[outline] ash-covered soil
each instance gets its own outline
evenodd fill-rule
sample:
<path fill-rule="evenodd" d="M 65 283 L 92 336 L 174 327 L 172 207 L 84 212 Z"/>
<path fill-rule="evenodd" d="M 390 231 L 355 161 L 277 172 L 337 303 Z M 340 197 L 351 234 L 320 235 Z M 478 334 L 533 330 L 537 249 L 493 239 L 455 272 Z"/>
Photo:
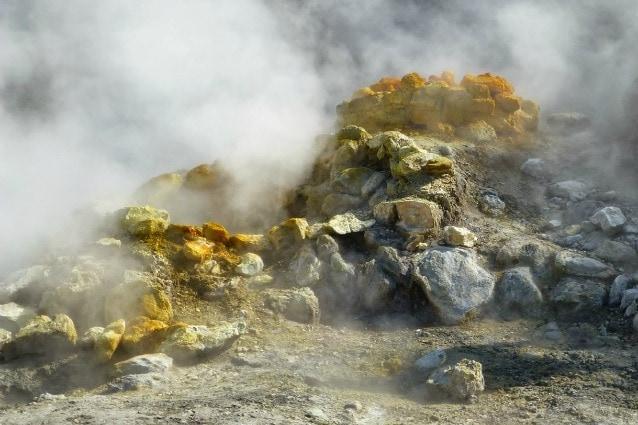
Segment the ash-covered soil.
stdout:
<path fill-rule="evenodd" d="M 397 318 L 373 327 L 355 323 L 333 327 L 321 325 L 311 326 L 268 319 L 261 322 L 229 352 L 211 361 L 192 366 L 173 369 L 167 381 L 157 389 L 115 394 L 101 394 L 103 389 L 73 392 L 62 398 L 46 399 L 1 410 L 2 424 L 35 424 L 58 423 L 99 424 L 121 423 L 152 424 L 158 423 L 299 424 L 314 423 L 337 424 L 392 424 L 421 423 L 480 424 L 504 423 L 557 424 L 630 424 L 638 420 L 638 356 L 635 347 L 636 341 L 610 331 L 607 338 L 593 337 L 578 329 L 578 324 L 564 326 L 565 342 L 551 342 L 542 337 L 543 322 L 483 320 L 453 327 L 415 328 Z M 487 389 L 473 405 L 436 399 L 436 394 L 428 394 L 422 379 L 410 366 L 422 353 L 436 347 L 449 349 L 449 357 L 477 359 L 483 364 Z"/>

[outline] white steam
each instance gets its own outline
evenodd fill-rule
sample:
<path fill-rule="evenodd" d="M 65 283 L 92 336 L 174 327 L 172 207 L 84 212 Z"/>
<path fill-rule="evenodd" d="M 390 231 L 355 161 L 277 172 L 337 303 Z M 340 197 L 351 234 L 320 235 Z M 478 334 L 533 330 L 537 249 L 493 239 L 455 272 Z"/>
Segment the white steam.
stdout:
<path fill-rule="evenodd" d="M 211 1 L 67 1 L 53 2 L 6 0 L 0 6 L 0 212 L 0 273 L 17 267 L 24 254 L 42 246 L 42 237 L 64 220 L 73 208 L 96 199 L 113 199 L 116 204 L 150 176 L 218 159 L 238 173 L 237 199 L 250 211 L 260 208 L 260 196 L 280 182 L 296 183 L 302 176 L 312 158 L 313 136 L 330 126 L 334 105 L 359 87 L 386 75 L 401 75 L 411 71 L 436 74 L 447 68 L 457 73 L 493 71 L 507 76 L 524 97 L 537 100 L 545 111 L 565 109 L 589 113 L 607 138 L 627 120 L 625 94 L 636 85 L 638 61 L 634 46 L 638 37 L 638 3 L 634 0 L 597 1 L 593 0 L 445 1 L 324 0 L 311 1 L 219 0 Z"/>

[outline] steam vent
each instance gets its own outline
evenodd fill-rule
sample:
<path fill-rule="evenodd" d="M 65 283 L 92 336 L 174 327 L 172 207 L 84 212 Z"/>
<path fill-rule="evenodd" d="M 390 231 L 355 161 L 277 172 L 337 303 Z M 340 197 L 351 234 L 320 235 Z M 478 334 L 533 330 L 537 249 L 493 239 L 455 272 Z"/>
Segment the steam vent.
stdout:
<path fill-rule="evenodd" d="M 323 424 L 414 423 L 495 423 L 511 417 L 512 423 L 638 423 L 638 253 L 638 202 L 607 185 L 590 170 L 582 171 L 585 152 L 576 151 L 573 142 L 590 130 L 591 120 L 580 113 L 553 113 L 541 118 L 539 105 L 516 94 L 511 82 L 494 73 L 468 74 L 459 81 L 448 71 L 427 78 L 412 72 L 400 78 L 386 77 L 361 89 L 337 107 L 335 131 L 316 137 L 316 157 L 302 180 L 261 195 L 259 214 L 249 215 L 234 202 L 239 174 L 222 160 L 156 176 L 133 193 L 130 204 L 110 212 L 82 211 L 75 223 L 83 242 L 48 252 L 37 263 L 7 275 L 0 286 L 0 423 L 100 423 L 319 423 Z"/>

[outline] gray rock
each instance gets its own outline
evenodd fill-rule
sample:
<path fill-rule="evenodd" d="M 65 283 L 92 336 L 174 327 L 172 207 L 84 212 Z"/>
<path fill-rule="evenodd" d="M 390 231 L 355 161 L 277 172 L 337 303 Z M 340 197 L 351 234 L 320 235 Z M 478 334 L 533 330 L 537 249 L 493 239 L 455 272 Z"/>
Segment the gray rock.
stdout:
<path fill-rule="evenodd" d="M 463 320 L 467 314 L 476 311 L 486 303 L 491 298 L 494 287 L 494 277 L 478 264 L 474 252 L 458 248 L 433 248 L 414 256 L 414 277 L 416 281 L 422 288 L 431 304 L 436 308 L 442 321 L 447 324 L 456 324 Z"/>
<path fill-rule="evenodd" d="M 615 279 L 611 286 L 609 294 L 609 300 L 608 302 L 610 306 L 615 306 L 620 304 L 622 297 L 623 293 L 630 287 L 632 281 L 629 275 L 618 275 Z"/>
<path fill-rule="evenodd" d="M 375 249 L 381 246 L 389 246 L 395 248 L 399 248 L 403 246 L 404 238 L 395 230 L 382 226 L 374 226 L 364 232 L 364 239 L 367 247 L 371 249 Z"/>
<path fill-rule="evenodd" d="M 339 235 L 344 235 L 352 233 L 356 233 L 364 231 L 375 224 L 375 219 L 362 221 L 351 213 L 346 213 L 333 216 L 328 222 L 327 228 L 331 231 Z"/>
<path fill-rule="evenodd" d="M 382 246 L 377 249 L 375 259 L 381 270 L 382 270 L 390 276 L 400 281 L 405 281 L 409 279 L 411 270 L 411 265 L 409 259 L 399 254 L 399 252 L 393 247 Z"/>
<path fill-rule="evenodd" d="M 554 261 L 557 248 L 545 242 L 533 239 L 523 238 L 517 238 L 506 241 L 498 251 L 496 257 L 496 263 L 500 266 L 506 267 L 521 266 L 529 266 L 532 270 L 535 276 L 544 281 L 551 280 L 554 273 Z"/>
<path fill-rule="evenodd" d="M 616 207 L 608 206 L 598 210 L 591 216 L 589 220 L 600 227 L 607 234 L 613 235 L 621 232 L 624 226 L 627 221 L 626 218 L 620 209 Z"/>
<path fill-rule="evenodd" d="M 571 180 L 563 181 L 550 185 L 548 189 L 550 195 L 559 197 L 563 198 L 567 198 L 573 201 L 578 201 L 582 200 L 587 197 L 588 190 L 588 186 L 584 183 L 579 181 Z"/>
<path fill-rule="evenodd" d="M 219 354 L 229 348 L 240 336 L 246 332 L 246 324 L 242 321 L 234 322 L 221 322 L 213 327 L 201 326 L 191 326 L 177 327 L 162 343 L 159 348 L 159 351 L 168 355 L 177 361 L 191 361 L 197 359 Z"/>
<path fill-rule="evenodd" d="M 108 384 L 107 389 L 108 393 L 132 391 L 147 389 L 159 389 L 165 386 L 169 381 L 168 377 L 163 374 L 151 373 L 146 374 L 139 374 L 120 376 Z"/>
<path fill-rule="evenodd" d="M 319 322 L 320 316 L 319 302 L 313 291 L 309 288 L 296 288 L 288 290 L 270 290 L 265 293 L 265 305 L 275 312 L 281 314 L 288 319 L 294 321 L 302 323 L 315 324 Z"/>
<path fill-rule="evenodd" d="M 453 149 L 449 146 L 445 145 L 442 145 L 438 146 L 438 153 L 443 156 L 450 158 L 453 158 L 455 153 Z"/>
<path fill-rule="evenodd" d="M 434 350 L 427 353 L 415 361 L 415 366 L 418 370 L 423 372 L 428 373 L 439 367 L 443 365 L 447 359 L 446 350 L 439 348 Z"/>
<path fill-rule="evenodd" d="M 604 305 L 607 294 L 607 290 L 604 284 L 600 282 L 585 279 L 563 278 L 549 294 L 550 301 L 556 306 L 558 314 L 565 315 L 586 315 L 600 308 Z"/>
<path fill-rule="evenodd" d="M 621 311 L 623 311 L 628 308 L 631 304 L 638 300 L 638 288 L 634 288 L 632 289 L 628 289 L 624 291 L 621 298 L 620 307 Z"/>
<path fill-rule="evenodd" d="M 504 273 L 497 287 L 496 295 L 501 304 L 506 310 L 507 314 L 520 314 L 526 316 L 537 316 L 540 312 L 540 308 L 543 302 L 543 297 L 541 292 L 535 283 L 531 271 L 529 267 L 519 267 L 514 269 L 508 270 Z"/>
<path fill-rule="evenodd" d="M 396 283 L 389 277 L 385 274 L 375 259 L 361 265 L 357 278 L 357 286 L 360 292 L 360 301 L 363 307 L 370 311 L 376 311 L 386 306 L 391 294 L 396 290 Z"/>
<path fill-rule="evenodd" d="M 479 209 L 484 213 L 491 216 L 497 217 L 503 214 L 506 206 L 504 202 L 500 198 L 497 192 L 493 190 L 485 190 L 479 199 Z"/>
<path fill-rule="evenodd" d="M 633 327 L 636 332 L 638 332 L 638 315 L 637 313 L 634 317 L 633 322 Z"/>
<path fill-rule="evenodd" d="M 567 251 L 562 251 L 556 255 L 556 267 L 563 272 L 568 275 L 605 279 L 613 276 L 613 270 L 605 264 L 597 260 Z"/>
<path fill-rule="evenodd" d="M 459 400 L 466 400 L 475 397 L 485 389 L 485 381 L 483 376 L 481 363 L 473 360 L 463 359 L 456 364 L 435 370 L 428 380 L 428 384 L 438 387 L 454 399 Z"/>
<path fill-rule="evenodd" d="M 163 353 L 156 353 L 152 354 L 144 354 L 133 357 L 127 360 L 115 363 L 113 367 L 115 376 L 133 375 L 138 374 L 156 373 L 161 374 L 166 372 L 173 366 L 173 359 L 165 354 Z"/>
<path fill-rule="evenodd" d="M 298 252 L 290 263 L 288 267 L 290 278 L 297 286 L 311 286 L 317 283 L 321 278 L 322 263 L 317 257 L 312 249 L 306 246 L 304 247 Z"/>
<path fill-rule="evenodd" d="M 325 261 L 329 259 L 332 254 L 339 252 L 339 244 L 332 236 L 324 234 L 317 237 L 316 242 L 316 250 L 320 258 Z"/>
<path fill-rule="evenodd" d="M 373 172 L 361 188 L 361 195 L 366 198 L 370 196 L 376 192 L 381 186 L 385 182 L 386 178 L 385 174 L 378 172 Z"/>
<path fill-rule="evenodd" d="M 236 268 L 236 272 L 244 276 L 253 276 L 258 274 L 263 271 L 264 265 L 262 258 L 258 255 L 253 253 L 246 253 L 241 256 L 241 260 L 240 264 Z"/>
<path fill-rule="evenodd" d="M 1 305 L 0 306 L 0 329 L 4 329 L 11 332 L 16 332 L 36 316 L 35 312 L 30 308 L 21 306 L 13 302 Z"/>
<path fill-rule="evenodd" d="M 541 179 L 547 175 L 546 167 L 545 163 L 542 159 L 538 158 L 530 158 L 522 164 L 520 169 L 522 173 L 533 178 L 537 179 Z"/>
<path fill-rule="evenodd" d="M 597 257 L 615 264 L 622 264 L 634 262 L 638 259 L 636 252 L 633 248 L 624 243 L 610 240 L 605 240 L 597 247 L 594 253 Z"/>
<path fill-rule="evenodd" d="M 571 224 L 576 223 L 580 223 L 584 221 L 588 221 L 591 216 L 600 208 L 604 207 L 603 203 L 596 200 L 586 199 L 579 201 L 569 202 L 566 207 L 563 217 L 566 223 Z"/>

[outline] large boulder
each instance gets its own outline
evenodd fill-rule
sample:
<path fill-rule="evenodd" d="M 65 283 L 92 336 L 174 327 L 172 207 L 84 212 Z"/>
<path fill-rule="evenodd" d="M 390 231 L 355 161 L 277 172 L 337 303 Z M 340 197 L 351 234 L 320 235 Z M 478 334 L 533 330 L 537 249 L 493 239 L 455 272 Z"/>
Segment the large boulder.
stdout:
<path fill-rule="evenodd" d="M 77 339 L 77 333 L 73 322 L 67 315 L 61 314 L 56 316 L 52 319 L 47 316 L 37 316 L 30 321 L 16 333 L 13 339 L 2 347 L 2 351 L 5 359 L 10 360 L 25 355 L 38 355 L 55 356 L 67 353 L 75 346 Z"/>
<path fill-rule="evenodd" d="M 294 321 L 302 323 L 314 324 L 319 322 L 320 316 L 319 302 L 313 291 L 309 288 L 295 288 L 288 290 L 270 290 L 265 293 L 265 305 L 275 312 L 281 314 L 288 319 Z"/>
<path fill-rule="evenodd" d="M 229 348 L 240 336 L 246 332 L 246 324 L 242 321 L 239 321 L 230 323 L 222 322 L 213 327 L 201 326 L 176 326 L 159 347 L 159 351 L 168 355 L 178 361 L 190 361 L 218 354 Z"/>
<path fill-rule="evenodd" d="M 601 228 L 606 233 L 612 235 L 620 232 L 627 221 L 626 218 L 622 212 L 618 207 L 608 206 L 598 210 L 590 217 L 590 221 Z"/>
<path fill-rule="evenodd" d="M 607 295 L 607 288 L 603 283 L 593 280 L 568 277 L 560 280 L 556 286 L 550 291 L 549 298 L 556 308 L 558 314 L 565 316 L 586 316 L 599 309 L 604 305 Z"/>
<path fill-rule="evenodd" d="M 568 251 L 562 251 L 556 255 L 555 261 L 557 269 L 568 275 L 579 276 L 591 278 L 599 278 L 604 279 L 613 276 L 613 270 L 605 264 L 595 259 L 587 257 Z"/>
<path fill-rule="evenodd" d="M 461 322 L 470 313 L 475 312 L 492 298 L 495 283 L 494 277 L 477 263 L 474 252 L 459 248 L 433 248 L 414 256 L 414 278 L 420 285 L 431 304 L 435 307 L 442 321 L 447 324 L 455 324 Z"/>

